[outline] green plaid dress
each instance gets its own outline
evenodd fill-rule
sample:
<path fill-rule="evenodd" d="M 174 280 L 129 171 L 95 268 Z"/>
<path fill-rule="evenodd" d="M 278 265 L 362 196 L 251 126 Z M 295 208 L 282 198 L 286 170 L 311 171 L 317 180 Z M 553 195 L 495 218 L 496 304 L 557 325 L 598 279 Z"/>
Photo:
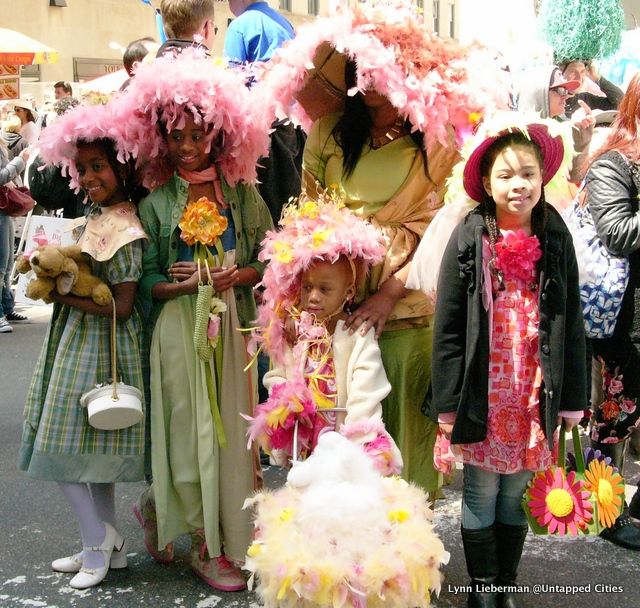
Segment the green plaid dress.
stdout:
<path fill-rule="evenodd" d="M 55 304 L 49 330 L 35 369 L 25 406 L 23 432 L 19 460 L 19 467 L 34 478 L 71 482 L 93 482 L 136 481 L 144 478 L 144 421 L 126 429 L 114 431 L 97 430 L 89 425 L 86 409 L 79 405 L 81 395 L 99 383 L 109 382 L 111 377 L 110 348 L 111 319 L 86 313 L 71 306 Z M 137 305 L 129 320 L 117 322 L 118 379 L 143 391 L 142 319 Z M 103 262 L 92 261 L 93 273 L 110 285 L 138 281 L 142 273 L 142 240 L 136 240 L 120 248 L 110 260 Z"/>

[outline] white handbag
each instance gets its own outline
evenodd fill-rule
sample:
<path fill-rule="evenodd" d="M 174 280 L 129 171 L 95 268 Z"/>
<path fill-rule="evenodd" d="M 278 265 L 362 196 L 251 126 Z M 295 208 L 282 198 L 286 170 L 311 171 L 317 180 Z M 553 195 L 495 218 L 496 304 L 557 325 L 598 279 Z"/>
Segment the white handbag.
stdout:
<path fill-rule="evenodd" d="M 117 430 L 126 428 L 135 425 L 143 419 L 142 400 L 142 394 L 138 388 L 117 381 L 116 325 L 116 312 L 115 301 L 112 299 L 113 309 L 111 332 L 111 353 L 112 383 L 101 385 L 83 394 L 80 400 L 80 405 L 87 408 L 89 425 L 101 430 Z"/>

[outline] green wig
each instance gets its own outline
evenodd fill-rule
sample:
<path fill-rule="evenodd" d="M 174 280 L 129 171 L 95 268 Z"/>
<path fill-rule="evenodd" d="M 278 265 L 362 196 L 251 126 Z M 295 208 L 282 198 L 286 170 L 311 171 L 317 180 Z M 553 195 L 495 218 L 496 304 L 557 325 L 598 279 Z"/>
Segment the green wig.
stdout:
<path fill-rule="evenodd" d="M 621 42 L 621 35 L 624 28 L 624 12 L 619 0 L 539 0 L 539 26 L 545 40 L 554 50 L 556 63 L 580 60 L 586 61 L 609 57 L 619 49 Z"/>

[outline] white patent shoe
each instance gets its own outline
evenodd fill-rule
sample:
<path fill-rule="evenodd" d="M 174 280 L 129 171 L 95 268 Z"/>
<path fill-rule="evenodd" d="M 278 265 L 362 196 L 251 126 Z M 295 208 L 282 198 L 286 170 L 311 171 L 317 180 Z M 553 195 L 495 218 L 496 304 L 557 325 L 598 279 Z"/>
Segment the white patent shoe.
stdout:
<path fill-rule="evenodd" d="M 122 553 L 124 548 L 124 540 L 118 532 L 109 524 L 104 521 L 105 531 L 105 538 L 101 545 L 97 547 L 83 547 L 84 550 L 97 552 L 100 551 L 103 555 L 105 566 L 96 569 L 92 569 L 81 567 L 78 573 L 71 580 L 69 584 L 72 588 L 79 589 L 86 589 L 97 585 L 104 580 L 108 572 L 111 559 L 113 552 L 117 550 Z"/>
<path fill-rule="evenodd" d="M 79 572 L 82 566 L 82 551 L 71 556 L 61 558 L 54 560 L 51 564 L 52 571 L 66 573 L 74 573 Z M 127 546 L 126 539 L 121 550 L 114 549 L 110 561 L 110 569 L 122 569 L 127 568 Z"/>

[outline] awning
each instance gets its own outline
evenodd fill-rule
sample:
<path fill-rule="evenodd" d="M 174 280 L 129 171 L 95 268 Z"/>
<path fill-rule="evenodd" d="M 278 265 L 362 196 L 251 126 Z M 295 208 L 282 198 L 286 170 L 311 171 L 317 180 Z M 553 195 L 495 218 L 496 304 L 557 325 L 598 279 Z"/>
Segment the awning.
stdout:
<path fill-rule="evenodd" d="M 3 28 L 0 28 L 0 64 L 22 65 L 26 65 L 48 63 L 54 63 L 58 61 L 58 52 L 52 48 L 45 45 L 25 35 L 15 31 Z"/>

